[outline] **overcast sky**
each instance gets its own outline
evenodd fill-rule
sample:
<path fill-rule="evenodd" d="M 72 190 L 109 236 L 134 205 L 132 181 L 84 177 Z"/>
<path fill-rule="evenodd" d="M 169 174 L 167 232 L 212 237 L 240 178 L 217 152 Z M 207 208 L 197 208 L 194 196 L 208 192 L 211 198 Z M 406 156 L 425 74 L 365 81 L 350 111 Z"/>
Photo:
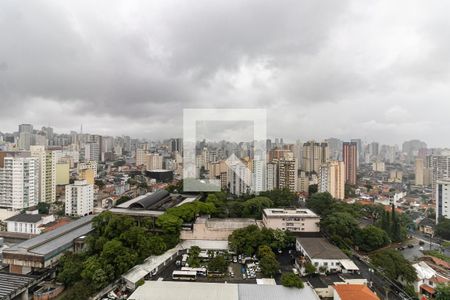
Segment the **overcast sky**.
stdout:
<path fill-rule="evenodd" d="M 237 108 L 267 108 L 269 136 L 282 136 L 287 140 L 335 137 L 346 139 L 360 137 L 367 141 L 376 140 L 385 143 L 397 143 L 414 138 L 425 140 L 430 146 L 450 146 L 450 1 L 373 1 L 265 0 L 121 1 L 31 1 L 1 0 L 0 8 L 0 131 L 16 131 L 18 123 L 33 123 L 36 127 L 51 125 L 57 133 L 80 129 L 81 122 L 87 132 L 111 135 L 123 134 L 155 139 L 182 135 L 182 109 L 202 107 Z"/>

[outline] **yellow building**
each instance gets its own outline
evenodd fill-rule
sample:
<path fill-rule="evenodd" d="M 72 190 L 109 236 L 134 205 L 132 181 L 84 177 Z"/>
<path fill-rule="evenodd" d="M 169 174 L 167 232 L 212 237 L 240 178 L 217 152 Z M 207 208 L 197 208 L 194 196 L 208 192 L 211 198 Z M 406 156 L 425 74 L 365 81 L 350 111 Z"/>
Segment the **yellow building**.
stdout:
<path fill-rule="evenodd" d="M 65 185 L 69 184 L 70 174 L 70 172 L 69 163 L 57 163 L 56 166 L 56 185 Z"/>
<path fill-rule="evenodd" d="M 79 179 L 82 180 L 86 180 L 88 184 L 95 184 L 95 174 L 93 169 L 87 168 L 89 169 L 83 169 L 79 170 Z"/>

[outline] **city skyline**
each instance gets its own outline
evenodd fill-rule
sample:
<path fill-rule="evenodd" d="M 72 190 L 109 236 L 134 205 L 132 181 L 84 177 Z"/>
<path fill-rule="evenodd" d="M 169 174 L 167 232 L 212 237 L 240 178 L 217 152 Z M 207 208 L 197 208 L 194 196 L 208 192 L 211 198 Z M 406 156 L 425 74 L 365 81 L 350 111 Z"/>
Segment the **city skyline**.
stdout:
<path fill-rule="evenodd" d="M 448 80 L 450 72 L 449 55 L 447 16 L 448 2 L 399 1 L 395 3 L 350 1 L 339 3 L 316 1 L 293 1 L 281 6 L 277 1 L 257 2 L 228 1 L 211 5 L 207 2 L 198 2 L 194 5 L 180 5 L 171 1 L 149 3 L 134 1 L 123 3 L 100 2 L 87 5 L 69 1 L 59 2 L 45 1 L 41 3 L 24 4 L 13 2 L 2 2 L 0 32 L 4 41 L 0 46 L 0 128 L 6 131 L 15 130 L 15 122 L 49 125 L 64 131 L 75 130 L 83 123 L 87 130 L 103 135 L 126 135 L 159 139 L 169 136 L 181 136 L 182 108 L 265 108 L 268 112 L 268 136 L 284 136 L 286 140 L 335 137 L 345 140 L 354 137 L 390 144 L 415 138 L 425 140 L 433 147 L 447 146 L 443 137 L 450 127 L 446 114 L 450 109 Z"/>

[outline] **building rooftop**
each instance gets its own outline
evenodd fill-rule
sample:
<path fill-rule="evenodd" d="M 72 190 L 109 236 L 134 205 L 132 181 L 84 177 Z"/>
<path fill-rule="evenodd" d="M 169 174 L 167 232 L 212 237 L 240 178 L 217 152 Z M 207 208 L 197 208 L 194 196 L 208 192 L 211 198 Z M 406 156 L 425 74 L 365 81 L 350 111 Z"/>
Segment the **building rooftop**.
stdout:
<path fill-rule="evenodd" d="M 334 286 L 334 288 L 338 294 L 341 300 L 362 300 L 360 299 L 369 300 L 380 300 L 380 298 L 374 293 L 365 285 L 361 284 L 338 284 Z"/>
<path fill-rule="evenodd" d="M 17 292 L 23 289 L 33 282 L 36 279 L 28 276 L 6 273 L 0 273 L 0 299 L 9 299 L 14 298 Z"/>
<path fill-rule="evenodd" d="M 91 215 L 79 219 L 50 231 L 15 245 L 3 251 L 3 254 L 26 254 L 44 256 L 46 259 L 53 256 L 71 246 L 73 240 L 92 231 L 92 220 L 95 215 Z"/>
<path fill-rule="evenodd" d="M 5 220 L 5 222 L 11 221 L 12 222 L 32 223 L 36 223 L 40 221 L 41 221 L 42 217 L 44 217 L 47 215 L 39 214 L 31 214 L 23 213 L 11 217 Z"/>
<path fill-rule="evenodd" d="M 272 208 L 268 208 L 263 210 L 265 215 L 268 217 L 313 217 L 318 218 L 319 216 L 312 211 L 308 209 L 286 209 Z"/>
<path fill-rule="evenodd" d="M 256 225 L 256 221 L 254 219 L 244 218 L 236 218 L 220 219 L 212 218 L 206 220 L 206 227 L 210 230 L 233 230 L 238 229 L 252 225 Z"/>
<path fill-rule="evenodd" d="M 319 300 L 319 298 L 312 288 L 306 285 L 304 289 L 292 289 L 277 285 L 236 284 L 228 283 L 210 283 L 188 282 L 160 281 L 146 281 L 142 286 L 138 287 L 135 291 L 129 298 L 131 300 L 141 300 L 148 299 L 149 295 L 158 295 L 158 300 L 176 300 L 180 299 L 191 300 L 208 300 L 212 299 L 217 300 L 271 300 L 275 299 L 292 300 Z"/>
<path fill-rule="evenodd" d="M 308 256 L 312 259 L 348 259 L 348 257 L 337 247 L 331 244 L 324 238 L 297 237 L 296 239 L 298 243 L 302 246 Z"/>

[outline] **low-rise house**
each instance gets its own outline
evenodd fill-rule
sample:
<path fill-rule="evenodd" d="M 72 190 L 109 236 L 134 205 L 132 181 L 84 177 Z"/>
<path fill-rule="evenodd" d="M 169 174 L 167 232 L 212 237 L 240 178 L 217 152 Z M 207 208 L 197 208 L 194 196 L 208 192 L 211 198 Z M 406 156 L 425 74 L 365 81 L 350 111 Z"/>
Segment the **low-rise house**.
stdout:
<path fill-rule="evenodd" d="M 431 235 L 433 238 L 436 225 L 435 221 L 429 218 L 425 218 L 419 222 L 418 227 L 419 231 L 423 233 Z"/>
<path fill-rule="evenodd" d="M 308 277 L 307 282 L 312 286 L 315 291 L 322 299 L 327 298 L 333 298 L 334 292 L 334 286 L 340 284 L 352 284 L 367 285 L 367 280 L 360 275 L 354 274 L 329 274 L 331 275 L 313 276 Z"/>
<path fill-rule="evenodd" d="M 46 215 L 26 212 L 21 214 L 16 215 L 5 220 L 5 222 L 7 225 L 7 231 L 9 232 L 31 234 L 40 234 L 44 228 L 44 225 L 55 221 L 54 215 Z"/>
<path fill-rule="evenodd" d="M 297 232 L 320 232 L 320 217 L 309 209 L 287 209 L 273 208 L 263 209 L 263 223 L 265 227 L 273 229 L 279 229 L 284 231 Z"/>
<path fill-rule="evenodd" d="M 428 297 L 433 297 L 436 292 L 436 288 L 438 284 L 444 284 L 449 282 L 450 280 L 442 274 L 439 273 L 424 261 L 422 261 L 412 265 L 416 271 L 417 275 L 416 281 L 414 285 L 415 292 L 420 295 L 424 295 Z"/>
<path fill-rule="evenodd" d="M 351 260 L 337 247 L 331 244 L 324 238 L 297 237 L 296 242 L 296 250 L 302 254 L 303 258 L 299 265 L 300 270 L 304 269 L 304 263 L 309 262 L 315 266 L 317 271 L 321 273 L 329 272 L 330 273 L 358 273 L 359 269 L 352 260 Z"/>

